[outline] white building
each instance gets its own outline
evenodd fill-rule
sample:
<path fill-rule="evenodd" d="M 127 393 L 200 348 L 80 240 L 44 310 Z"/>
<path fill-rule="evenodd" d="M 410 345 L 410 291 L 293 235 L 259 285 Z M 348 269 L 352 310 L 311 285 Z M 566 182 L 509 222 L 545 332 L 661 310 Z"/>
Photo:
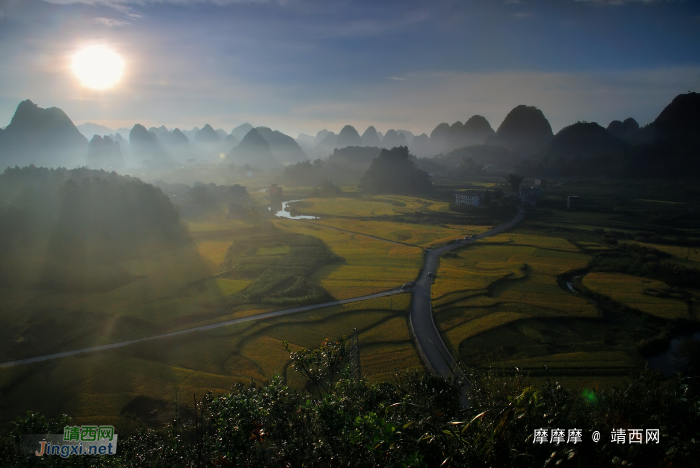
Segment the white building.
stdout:
<path fill-rule="evenodd" d="M 457 193 L 453 196 L 455 196 L 456 204 L 463 204 L 467 205 L 480 206 L 483 197 L 479 194 L 461 194 Z"/>

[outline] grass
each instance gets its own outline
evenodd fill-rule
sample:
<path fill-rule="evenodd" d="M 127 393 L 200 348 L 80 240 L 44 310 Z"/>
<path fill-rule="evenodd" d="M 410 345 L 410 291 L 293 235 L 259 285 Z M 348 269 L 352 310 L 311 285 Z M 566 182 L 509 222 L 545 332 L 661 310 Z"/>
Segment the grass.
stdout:
<path fill-rule="evenodd" d="M 586 275 L 583 279 L 583 285 L 595 292 L 609 297 L 628 306 L 652 315 L 667 319 L 690 319 L 688 304 L 678 297 L 673 297 L 673 292 L 667 284 L 659 281 L 617 273 L 604 273 L 597 272 Z"/>

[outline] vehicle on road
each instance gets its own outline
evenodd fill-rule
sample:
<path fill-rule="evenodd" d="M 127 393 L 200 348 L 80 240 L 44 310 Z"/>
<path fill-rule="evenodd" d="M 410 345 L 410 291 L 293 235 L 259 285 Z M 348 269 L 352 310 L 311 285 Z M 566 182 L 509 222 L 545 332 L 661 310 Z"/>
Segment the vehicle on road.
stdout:
<path fill-rule="evenodd" d="M 408 290 L 412 289 L 415 285 L 415 283 L 416 282 L 412 281 L 402 285 L 400 288 L 402 290 Z"/>
<path fill-rule="evenodd" d="M 431 277 L 433 277 L 433 273 L 432 272 L 428 272 L 428 276 Z"/>

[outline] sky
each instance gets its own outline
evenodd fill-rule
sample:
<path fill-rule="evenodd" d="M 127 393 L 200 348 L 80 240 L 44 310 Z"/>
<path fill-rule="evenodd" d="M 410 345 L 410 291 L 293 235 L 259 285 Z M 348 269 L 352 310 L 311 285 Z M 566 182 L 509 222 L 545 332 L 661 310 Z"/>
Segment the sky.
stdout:
<path fill-rule="evenodd" d="M 20 100 L 30 99 L 41 107 L 61 107 L 77 125 L 89 121 L 114 129 L 141 125 L 188 129 L 208 124 L 227 131 L 244 122 L 271 127 L 296 137 L 301 132 L 313 135 L 323 128 L 337 132 L 348 123 L 362 133 L 370 124 L 384 132 L 391 128 L 429 134 L 440 122 L 465 121 L 474 114 L 485 115 L 495 130 L 512 108 L 523 103 L 541 108 L 555 131 L 578 121 L 594 121 L 604 126 L 614 119 L 634 118 L 642 125 L 650 123 L 677 94 L 700 89 L 700 2 L 637 0 L 458 0 L 47 0 L 0 0 L 0 127 L 8 124 Z M 95 43 L 109 47 L 125 60 L 125 74 L 117 87 L 97 92 L 83 87 L 69 68 L 73 54 Z"/>

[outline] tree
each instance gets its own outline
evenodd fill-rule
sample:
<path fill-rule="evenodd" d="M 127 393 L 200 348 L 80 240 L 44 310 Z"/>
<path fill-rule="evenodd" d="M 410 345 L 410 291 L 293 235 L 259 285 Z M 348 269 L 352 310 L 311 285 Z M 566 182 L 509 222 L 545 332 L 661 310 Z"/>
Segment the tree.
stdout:
<path fill-rule="evenodd" d="M 487 206 L 491 205 L 492 201 L 492 199 L 491 192 L 488 190 L 486 190 L 484 197 L 484 205 Z"/>
<path fill-rule="evenodd" d="M 524 178 L 516 174 L 510 173 L 505 178 L 505 179 L 508 183 L 511 189 L 511 193 L 517 193 L 519 190 L 520 185 Z"/>
<path fill-rule="evenodd" d="M 430 191 L 432 187 L 428 173 L 417 168 L 409 156 L 408 147 L 402 146 L 392 148 L 391 150 L 383 149 L 378 157 L 374 159 L 372 163 L 360 182 L 361 187 L 365 190 L 372 193 L 385 193 L 411 195 L 420 194 Z"/>

